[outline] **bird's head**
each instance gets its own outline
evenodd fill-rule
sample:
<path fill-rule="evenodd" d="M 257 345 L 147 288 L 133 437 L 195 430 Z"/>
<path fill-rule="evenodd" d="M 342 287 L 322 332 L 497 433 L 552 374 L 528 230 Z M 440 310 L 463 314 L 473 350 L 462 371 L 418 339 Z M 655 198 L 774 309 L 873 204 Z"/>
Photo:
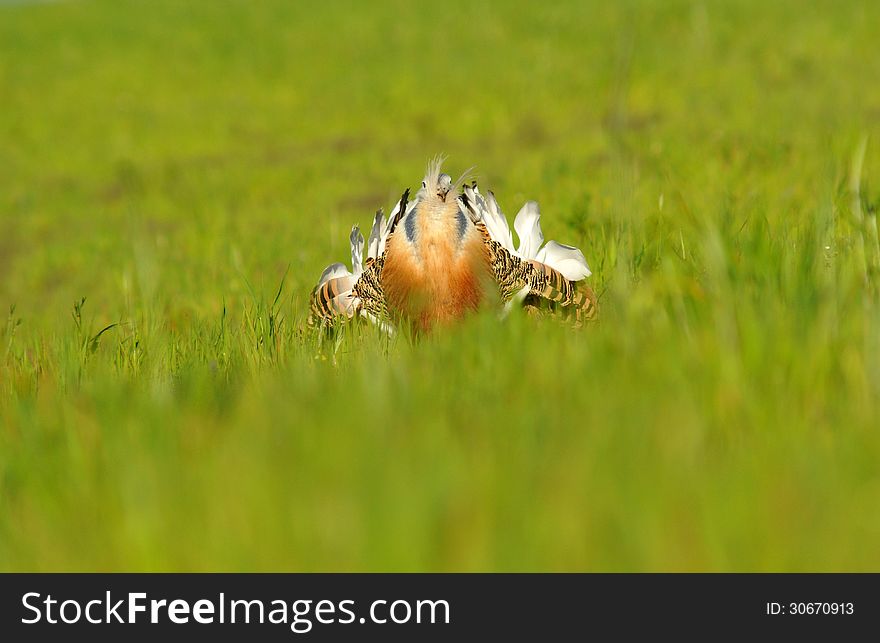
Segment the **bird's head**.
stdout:
<path fill-rule="evenodd" d="M 452 180 L 451 176 L 445 173 L 441 173 L 438 177 L 436 189 L 436 194 L 442 201 L 446 202 L 446 197 L 452 187 Z"/>
<path fill-rule="evenodd" d="M 453 189 L 454 185 L 451 176 L 445 173 L 441 172 L 441 167 L 445 157 L 439 156 L 429 162 L 424 179 L 423 179 L 420 192 L 418 196 L 422 199 L 429 200 L 437 199 L 442 202 L 446 202 L 447 196 Z"/>
<path fill-rule="evenodd" d="M 434 195 L 445 203 L 447 196 L 453 185 L 451 176 L 442 172 L 437 178 L 435 182 L 431 182 L 432 188 L 428 187 L 430 181 L 428 177 L 423 180 L 421 186 L 422 188 L 420 197 L 424 198 L 430 195 Z"/>

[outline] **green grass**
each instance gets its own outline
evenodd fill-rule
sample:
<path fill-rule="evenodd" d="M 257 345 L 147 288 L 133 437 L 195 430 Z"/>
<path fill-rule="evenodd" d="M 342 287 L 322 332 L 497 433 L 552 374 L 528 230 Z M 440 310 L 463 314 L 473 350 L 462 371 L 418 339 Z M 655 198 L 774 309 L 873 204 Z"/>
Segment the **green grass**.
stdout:
<path fill-rule="evenodd" d="M 848 2 L 663 2 L 616 3 L 323 3 L 319 8 L 284 2 L 70 2 L 0 6 L 0 305 L 14 309 L 0 329 L 0 570 L 880 570 L 880 277 L 875 218 L 880 199 L 880 58 L 876 54 L 880 4 Z M 347 230 L 419 183 L 425 162 L 443 151 L 452 175 L 472 166 L 511 216 L 530 197 L 541 202 L 546 236 L 584 248 L 601 301 L 601 321 L 578 331 L 516 315 L 502 324 L 488 313 L 416 343 L 386 340 L 367 326 L 346 332 L 336 357 L 303 332 L 309 290 L 326 264 L 347 257 Z"/>

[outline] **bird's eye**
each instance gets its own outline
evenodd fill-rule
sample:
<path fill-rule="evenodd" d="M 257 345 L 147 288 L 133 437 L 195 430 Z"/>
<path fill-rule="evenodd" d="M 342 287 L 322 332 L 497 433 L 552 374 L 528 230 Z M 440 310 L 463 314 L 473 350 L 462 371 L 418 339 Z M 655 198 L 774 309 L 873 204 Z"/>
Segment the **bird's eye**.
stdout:
<path fill-rule="evenodd" d="M 426 188 L 426 182 L 424 181 L 422 181 L 421 186 L 422 184 L 422 188 Z"/>

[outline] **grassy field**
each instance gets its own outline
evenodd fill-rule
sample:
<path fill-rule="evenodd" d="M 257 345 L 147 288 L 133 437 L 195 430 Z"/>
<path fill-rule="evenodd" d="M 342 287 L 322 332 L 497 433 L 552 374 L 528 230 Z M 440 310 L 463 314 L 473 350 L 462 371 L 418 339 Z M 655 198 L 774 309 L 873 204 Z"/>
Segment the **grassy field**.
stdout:
<path fill-rule="evenodd" d="M 433 3 L 85 2 L 0 3 L 0 305 L 9 322 L 0 323 L 0 570 L 880 570 L 880 256 L 875 225 L 880 195 L 880 62 L 876 47 L 880 4 L 867 2 L 456 2 Z M 387 341 L 367 327 L 347 332 L 335 359 L 303 331 L 309 291 L 325 265 L 348 256 L 347 230 L 419 183 L 427 159 L 444 152 L 453 176 L 471 166 L 511 216 L 527 198 L 541 202 L 546 236 L 583 247 L 601 300 L 601 321 L 578 331 L 519 315 L 500 323 L 489 313 L 418 342 Z"/>

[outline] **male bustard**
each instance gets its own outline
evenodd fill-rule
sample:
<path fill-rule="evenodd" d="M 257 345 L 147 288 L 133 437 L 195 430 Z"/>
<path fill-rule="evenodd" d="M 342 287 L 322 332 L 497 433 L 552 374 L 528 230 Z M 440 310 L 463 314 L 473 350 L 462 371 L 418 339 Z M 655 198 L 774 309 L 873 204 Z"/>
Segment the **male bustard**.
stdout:
<path fill-rule="evenodd" d="M 341 263 L 332 264 L 323 273 L 311 297 L 310 324 L 330 325 L 340 318 L 365 317 L 387 329 L 407 323 L 420 332 L 458 319 L 488 302 L 500 300 L 507 308 L 522 301 L 533 305 L 545 299 L 553 307 L 573 310 L 578 323 L 596 316 L 596 296 L 582 280 L 592 274 L 580 249 L 550 241 L 544 246 L 537 203 L 530 201 L 519 211 L 514 224 L 520 243 L 516 248 L 507 220 L 491 191 L 483 198 L 475 183 L 456 185 L 448 174 L 441 173 L 439 159 L 430 163 L 420 189 L 412 202 L 407 189 L 387 220 L 381 210 L 376 213 L 367 245 L 367 259 L 363 261 L 364 239 L 356 225 L 350 234 L 352 270 Z"/>

